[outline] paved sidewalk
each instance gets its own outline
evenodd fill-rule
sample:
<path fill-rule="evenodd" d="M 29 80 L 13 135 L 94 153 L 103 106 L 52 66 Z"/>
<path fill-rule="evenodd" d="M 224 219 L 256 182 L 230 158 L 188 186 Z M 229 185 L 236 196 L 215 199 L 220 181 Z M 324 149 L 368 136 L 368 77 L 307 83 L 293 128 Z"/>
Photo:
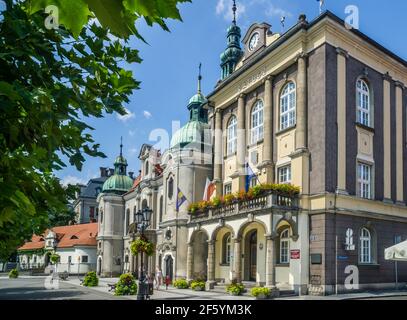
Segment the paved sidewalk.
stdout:
<path fill-rule="evenodd" d="M 154 289 L 154 293 L 151 297 L 152 300 L 235 300 L 254 300 L 254 298 L 249 296 L 232 296 L 226 293 L 223 293 L 211 291 L 194 291 L 190 289 L 177 289 L 171 286 L 170 286 L 167 291 L 163 285 L 159 290 Z M 407 298 L 407 290 L 405 291 L 392 291 L 374 292 L 356 293 L 327 296 L 294 296 L 277 298 L 274 300 L 346 300 L 369 299 L 376 299 L 388 297 L 400 297 Z M 113 292 L 109 292 L 109 288 L 108 284 L 114 284 L 118 282 L 118 278 L 99 278 L 99 286 L 90 288 L 89 289 L 95 290 L 113 295 Z M 80 279 L 72 277 L 65 282 L 79 286 L 80 286 Z M 136 300 L 136 296 L 123 296 L 126 298 L 132 300 Z"/>

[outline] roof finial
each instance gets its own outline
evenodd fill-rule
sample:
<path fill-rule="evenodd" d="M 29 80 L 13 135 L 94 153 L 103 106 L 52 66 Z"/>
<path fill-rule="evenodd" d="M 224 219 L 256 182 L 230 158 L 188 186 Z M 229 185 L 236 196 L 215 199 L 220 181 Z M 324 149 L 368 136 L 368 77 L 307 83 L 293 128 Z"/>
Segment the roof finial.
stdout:
<path fill-rule="evenodd" d="M 122 140 L 123 140 L 121 135 L 121 139 L 120 150 L 120 156 L 122 156 L 122 151 L 123 145 Z"/>
<path fill-rule="evenodd" d="M 233 8 L 232 6 L 233 14 L 233 24 L 236 25 L 236 10 L 237 12 L 236 0 L 233 0 Z"/>
<path fill-rule="evenodd" d="M 201 82 L 202 78 L 201 71 L 202 63 L 200 63 L 199 65 L 199 69 L 198 84 L 198 93 L 201 93 Z"/>

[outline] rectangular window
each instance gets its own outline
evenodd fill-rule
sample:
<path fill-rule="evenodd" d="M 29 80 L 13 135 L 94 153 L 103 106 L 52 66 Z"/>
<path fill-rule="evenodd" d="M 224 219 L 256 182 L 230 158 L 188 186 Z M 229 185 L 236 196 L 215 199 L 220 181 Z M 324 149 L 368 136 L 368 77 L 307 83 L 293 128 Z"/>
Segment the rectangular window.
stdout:
<path fill-rule="evenodd" d="M 88 263 L 88 256 L 82 256 L 81 258 L 81 262 L 84 263 Z"/>
<path fill-rule="evenodd" d="M 290 183 L 291 181 L 291 166 L 289 165 L 287 166 L 285 166 L 278 169 L 278 175 L 279 183 Z"/>
<path fill-rule="evenodd" d="M 230 183 L 228 184 L 226 184 L 225 187 L 225 195 L 227 195 L 232 193 L 232 184 Z"/>
<path fill-rule="evenodd" d="M 95 208 L 94 207 L 90 207 L 90 211 L 89 215 L 90 219 L 93 219 L 94 217 L 94 210 Z"/>
<path fill-rule="evenodd" d="M 250 187 L 252 187 L 256 186 L 258 181 L 257 177 L 252 177 L 250 180 Z"/>
<path fill-rule="evenodd" d="M 280 251 L 280 263 L 285 264 L 289 263 L 289 241 L 285 240 L 282 240 L 280 243 L 281 246 Z"/>
<path fill-rule="evenodd" d="M 358 193 L 359 197 L 369 199 L 371 199 L 372 195 L 372 166 L 363 163 L 359 163 L 358 166 Z"/>

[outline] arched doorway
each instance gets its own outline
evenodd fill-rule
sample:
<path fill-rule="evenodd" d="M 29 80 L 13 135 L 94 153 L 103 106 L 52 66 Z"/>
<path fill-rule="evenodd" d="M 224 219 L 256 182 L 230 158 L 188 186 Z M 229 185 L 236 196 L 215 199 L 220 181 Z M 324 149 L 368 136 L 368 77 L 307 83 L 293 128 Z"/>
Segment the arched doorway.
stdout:
<path fill-rule="evenodd" d="M 173 277 L 173 259 L 171 255 L 167 255 L 164 260 L 165 262 L 165 276 L 169 276 L 172 281 Z"/>
<path fill-rule="evenodd" d="M 247 242 L 246 246 L 247 250 L 245 250 L 247 253 L 247 269 L 245 273 L 245 278 L 249 281 L 256 281 L 257 269 L 257 229 L 250 231 L 246 237 L 246 242 Z"/>
<path fill-rule="evenodd" d="M 238 236 L 242 238 L 241 245 L 241 250 L 242 256 L 240 268 L 241 272 L 241 279 L 245 281 L 255 282 L 259 285 L 265 284 L 266 278 L 266 237 L 265 239 L 266 230 L 265 226 L 260 222 L 254 221 L 242 226 L 238 234 Z"/>

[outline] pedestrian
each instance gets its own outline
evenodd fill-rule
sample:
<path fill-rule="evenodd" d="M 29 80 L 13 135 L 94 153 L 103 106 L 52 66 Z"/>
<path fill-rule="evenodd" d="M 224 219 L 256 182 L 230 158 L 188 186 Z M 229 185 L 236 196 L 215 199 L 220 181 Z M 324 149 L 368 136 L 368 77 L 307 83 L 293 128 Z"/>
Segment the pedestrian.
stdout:
<path fill-rule="evenodd" d="M 160 269 L 158 265 L 156 268 L 155 281 L 156 279 L 156 289 L 158 290 L 162 284 L 162 279 L 163 277 L 161 269 Z"/>
<path fill-rule="evenodd" d="M 169 275 L 167 275 L 165 279 L 166 290 L 168 290 L 168 287 L 171 283 L 171 279 Z"/>

